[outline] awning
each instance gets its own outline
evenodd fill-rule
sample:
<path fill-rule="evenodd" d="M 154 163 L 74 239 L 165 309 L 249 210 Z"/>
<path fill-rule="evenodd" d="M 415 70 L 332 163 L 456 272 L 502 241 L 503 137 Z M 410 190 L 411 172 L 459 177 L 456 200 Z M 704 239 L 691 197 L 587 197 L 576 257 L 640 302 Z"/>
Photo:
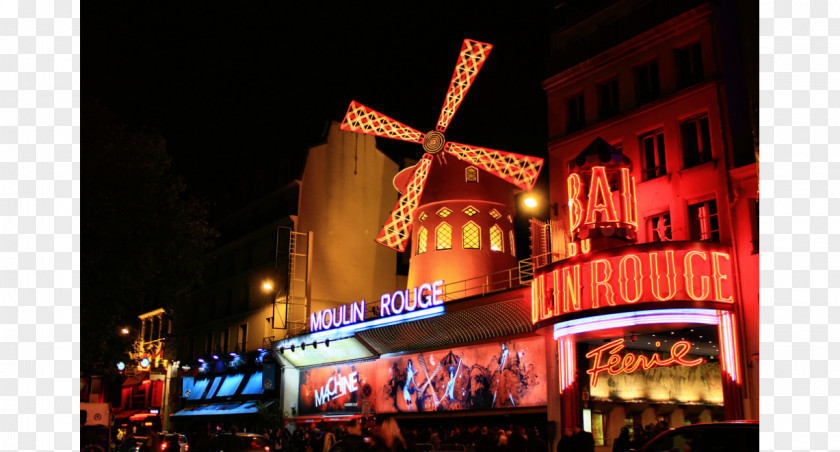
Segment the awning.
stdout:
<path fill-rule="evenodd" d="M 136 386 L 140 384 L 145 380 L 149 378 L 149 372 L 139 372 L 134 375 L 128 378 L 122 383 L 122 387 L 129 387 Z"/>
<path fill-rule="evenodd" d="M 347 422 L 353 419 L 361 418 L 361 414 L 355 414 L 353 415 L 322 415 L 304 416 L 300 416 L 294 419 L 286 419 L 289 421 L 293 421 L 300 424 L 304 424 L 326 422 L 341 422 L 339 423 Z"/>
<path fill-rule="evenodd" d="M 140 409 L 136 409 L 132 410 L 131 409 L 127 410 L 123 410 L 119 412 L 115 413 L 114 417 L 116 418 L 114 419 L 122 419 L 131 417 L 131 416 L 143 411 L 145 410 Z"/>
<path fill-rule="evenodd" d="M 188 407 L 173 414 L 172 416 L 214 416 L 223 415 L 246 414 L 252 414 L 257 412 L 257 401 L 248 401 L 246 402 L 239 402 L 215 404 L 199 405 Z M 267 406 L 274 402 L 270 401 L 264 405 Z"/>

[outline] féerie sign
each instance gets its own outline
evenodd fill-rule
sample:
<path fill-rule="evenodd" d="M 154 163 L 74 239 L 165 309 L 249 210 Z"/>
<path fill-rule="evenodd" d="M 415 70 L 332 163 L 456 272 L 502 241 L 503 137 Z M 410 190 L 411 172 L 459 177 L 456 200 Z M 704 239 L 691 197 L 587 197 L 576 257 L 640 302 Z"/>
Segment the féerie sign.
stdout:
<path fill-rule="evenodd" d="M 687 341 L 681 340 L 673 344 L 670 351 L 671 357 L 666 359 L 661 358 L 658 352 L 649 357 L 641 354 L 628 353 L 623 356 L 616 354 L 625 348 L 623 337 L 590 351 L 586 354 L 586 358 L 594 358 L 592 367 L 587 372 L 591 377 L 590 385 L 593 387 L 597 385 L 597 380 L 600 373 L 607 372 L 611 375 L 617 375 L 621 373 L 632 373 L 641 368 L 648 370 L 657 366 L 681 365 L 690 367 L 700 365 L 703 361 L 702 357 L 692 360 L 685 359 L 692 345 Z M 603 362 L 606 351 L 609 357 Z"/>
<path fill-rule="evenodd" d="M 441 287 L 444 283 L 443 279 L 432 283 L 424 283 L 411 290 L 396 291 L 392 294 L 387 293 L 380 295 L 380 318 L 405 314 L 443 304 L 443 291 Z M 365 308 L 365 299 L 360 301 L 338 307 L 328 308 L 311 314 L 310 321 L 310 328 L 311 332 L 321 331 L 351 325 L 365 321 L 367 312 Z"/>

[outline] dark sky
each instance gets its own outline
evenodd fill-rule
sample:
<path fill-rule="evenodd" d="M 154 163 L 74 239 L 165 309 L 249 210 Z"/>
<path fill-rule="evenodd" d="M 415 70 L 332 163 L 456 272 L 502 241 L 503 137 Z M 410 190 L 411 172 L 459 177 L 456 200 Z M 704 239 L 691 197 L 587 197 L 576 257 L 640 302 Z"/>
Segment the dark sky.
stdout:
<path fill-rule="evenodd" d="M 290 6 L 287 2 L 259 2 L 259 6 L 242 6 L 245 2 L 167 2 L 85 2 L 83 14 L 82 95 L 85 102 L 95 99 L 117 113 L 128 124 L 155 126 L 165 138 L 176 168 L 198 190 L 215 185 L 235 167 L 241 175 L 266 164 L 280 165 L 316 142 L 327 119 L 341 120 L 352 98 L 423 132 L 434 129 L 463 39 L 468 38 L 494 44 L 494 48 L 446 133 L 449 140 L 524 154 L 544 155 L 546 139 L 545 96 L 540 86 L 548 43 L 547 26 L 553 3 L 541 0 L 516 2 L 446 2 L 359 1 L 353 2 L 307 2 Z M 423 155 L 420 145 L 392 146 L 394 152 Z"/>

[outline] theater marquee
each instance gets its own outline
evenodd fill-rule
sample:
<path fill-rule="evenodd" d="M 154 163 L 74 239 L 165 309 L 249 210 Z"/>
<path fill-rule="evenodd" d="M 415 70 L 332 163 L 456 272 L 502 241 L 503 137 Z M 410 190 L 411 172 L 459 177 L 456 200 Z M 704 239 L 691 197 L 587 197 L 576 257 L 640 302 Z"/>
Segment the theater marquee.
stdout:
<path fill-rule="evenodd" d="M 601 309 L 612 306 L 631 305 L 653 302 L 675 304 L 686 301 L 734 303 L 734 286 L 731 256 L 729 248 L 718 244 L 703 242 L 663 242 L 629 246 L 604 251 L 578 255 L 543 268 L 532 282 L 532 322 L 537 323 L 568 314 Z"/>

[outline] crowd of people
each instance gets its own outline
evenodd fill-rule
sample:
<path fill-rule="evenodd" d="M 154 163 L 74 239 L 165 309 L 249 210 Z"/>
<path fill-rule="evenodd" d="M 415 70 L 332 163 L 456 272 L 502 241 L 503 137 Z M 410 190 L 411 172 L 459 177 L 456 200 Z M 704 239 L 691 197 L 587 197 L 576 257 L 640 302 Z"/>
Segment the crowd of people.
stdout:
<path fill-rule="evenodd" d="M 533 427 L 527 428 L 520 425 L 494 426 L 487 425 L 418 427 L 409 425 L 400 426 L 395 418 L 387 418 L 379 424 L 364 427 L 360 419 L 353 419 L 340 426 L 331 426 L 324 424 L 300 426 L 292 432 L 285 428 L 278 428 L 272 431 L 266 430 L 261 435 L 272 452 L 355 452 L 360 451 L 383 452 L 416 452 L 459 449 L 468 452 L 548 452 L 547 439 L 539 429 Z M 613 452 L 627 452 L 638 447 L 668 428 L 667 422 L 661 421 L 644 427 L 640 425 L 623 427 L 612 445 Z M 581 424 L 563 431 L 557 447 L 557 452 L 594 452 L 595 442 L 592 434 L 583 430 Z M 207 439 L 207 435 L 190 438 L 190 452 L 215 452 L 221 443 Z M 228 452 L 234 450 L 235 445 L 228 444 L 222 449 Z M 235 435 L 237 430 L 233 427 L 231 433 Z"/>

